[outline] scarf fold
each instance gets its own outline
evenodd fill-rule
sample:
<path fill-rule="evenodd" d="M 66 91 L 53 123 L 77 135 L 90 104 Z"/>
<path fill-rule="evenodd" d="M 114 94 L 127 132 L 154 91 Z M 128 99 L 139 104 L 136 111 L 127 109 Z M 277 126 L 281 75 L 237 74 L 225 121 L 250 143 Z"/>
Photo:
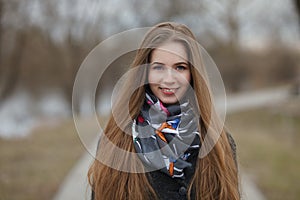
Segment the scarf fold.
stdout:
<path fill-rule="evenodd" d="M 140 113 L 133 123 L 132 132 L 135 149 L 147 169 L 152 171 L 160 169 L 161 171 L 174 178 L 180 178 L 184 179 L 184 170 L 192 166 L 191 162 L 187 160 L 191 154 L 192 151 L 200 148 L 200 141 L 198 129 L 198 120 L 191 107 L 188 100 L 174 105 L 164 106 L 151 92 L 146 92 L 146 97 Z"/>

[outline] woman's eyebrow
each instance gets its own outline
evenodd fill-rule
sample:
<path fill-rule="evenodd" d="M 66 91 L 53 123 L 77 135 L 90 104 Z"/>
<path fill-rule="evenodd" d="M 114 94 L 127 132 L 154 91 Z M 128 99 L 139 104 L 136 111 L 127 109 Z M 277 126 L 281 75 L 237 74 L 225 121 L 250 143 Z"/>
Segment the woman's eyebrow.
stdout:
<path fill-rule="evenodd" d="M 166 65 L 164 63 L 158 62 L 152 62 L 151 65 L 157 65 L 155 64 L 160 65 Z"/>
<path fill-rule="evenodd" d="M 186 62 L 183 61 L 181 62 L 174 63 L 174 65 L 190 65 Z M 152 62 L 151 65 L 155 65 L 156 64 L 161 65 L 165 65 L 165 64 L 160 62 L 154 61 L 156 62 Z"/>
<path fill-rule="evenodd" d="M 190 65 L 186 62 L 178 62 L 173 65 Z"/>

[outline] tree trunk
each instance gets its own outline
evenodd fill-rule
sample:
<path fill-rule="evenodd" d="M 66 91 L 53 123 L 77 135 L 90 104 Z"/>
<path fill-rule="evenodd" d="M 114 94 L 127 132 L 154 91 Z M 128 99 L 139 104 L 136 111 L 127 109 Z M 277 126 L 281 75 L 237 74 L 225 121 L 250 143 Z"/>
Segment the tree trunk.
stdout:
<path fill-rule="evenodd" d="M 18 44 L 14 47 L 14 50 L 11 55 L 10 58 L 9 66 L 4 68 L 3 66 L 1 75 L 2 84 L 0 94 L 0 102 L 4 102 L 2 101 L 9 96 L 13 92 L 16 87 L 19 78 L 20 72 L 20 67 L 22 62 L 23 52 L 24 49 L 26 45 L 26 41 L 27 37 L 25 32 L 18 32 L 16 38 L 16 43 L 14 44 Z M 3 69 L 6 69 L 5 72 Z"/>
<path fill-rule="evenodd" d="M 298 19 L 299 27 L 298 25 L 299 32 L 300 34 L 300 0 L 294 0 L 296 9 L 298 15 Z"/>

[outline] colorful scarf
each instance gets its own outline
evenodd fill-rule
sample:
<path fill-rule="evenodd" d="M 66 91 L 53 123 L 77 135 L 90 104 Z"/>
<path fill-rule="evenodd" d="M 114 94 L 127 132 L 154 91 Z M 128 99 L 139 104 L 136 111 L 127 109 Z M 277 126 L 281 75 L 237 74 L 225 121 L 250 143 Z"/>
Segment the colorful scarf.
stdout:
<path fill-rule="evenodd" d="M 134 121 L 132 128 L 132 132 L 135 149 L 147 169 L 152 171 L 160 169 L 163 172 L 174 178 L 184 178 L 184 169 L 192 166 L 191 162 L 187 161 L 192 151 L 200 148 L 200 142 L 198 128 L 198 120 L 191 107 L 188 100 L 182 103 L 173 105 L 165 106 L 150 92 L 146 92 L 146 97 L 140 113 Z"/>

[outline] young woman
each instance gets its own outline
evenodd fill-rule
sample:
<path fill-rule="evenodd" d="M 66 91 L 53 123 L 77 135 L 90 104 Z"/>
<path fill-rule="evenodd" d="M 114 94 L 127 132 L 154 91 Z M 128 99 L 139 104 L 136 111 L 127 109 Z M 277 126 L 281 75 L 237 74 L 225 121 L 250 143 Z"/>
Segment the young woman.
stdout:
<path fill-rule="evenodd" d="M 239 191 L 235 144 L 231 136 L 225 131 L 216 114 L 213 104 L 206 72 L 201 57 L 199 47 L 192 32 L 185 25 L 167 22 L 156 25 L 146 34 L 132 64 L 130 73 L 113 108 L 115 114 L 111 116 L 100 140 L 97 153 L 98 158 L 104 159 L 112 164 L 108 165 L 95 159 L 89 170 L 88 177 L 93 190 L 92 199 L 189 199 L 208 199 L 235 200 L 240 199 Z M 130 153 L 120 155 L 118 148 Z M 120 170 L 125 164 L 129 170 Z M 115 163 L 119 163 L 117 167 L 111 167 Z M 125 111 L 128 106 L 129 116 Z M 136 157 L 129 156 L 133 154 L 139 155 Z M 130 92 L 134 87 L 134 93 Z"/>

